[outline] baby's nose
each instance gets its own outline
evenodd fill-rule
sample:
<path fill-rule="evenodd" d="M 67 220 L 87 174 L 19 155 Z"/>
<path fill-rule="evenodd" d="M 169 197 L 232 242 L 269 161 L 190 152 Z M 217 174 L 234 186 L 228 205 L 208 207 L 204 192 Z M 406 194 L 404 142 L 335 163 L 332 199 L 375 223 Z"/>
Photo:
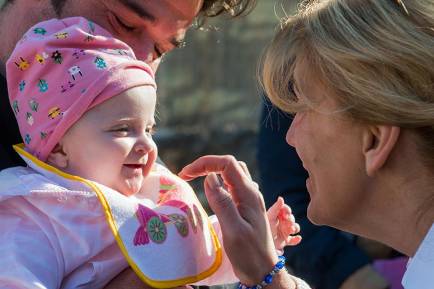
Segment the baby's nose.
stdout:
<path fill-rule="evenodd" d="M 137 153 L 146 154 L 150 152 L 154 149 L 153 141 L 148 138 L 144 138 L 136 143 L 135 148 L 135 150 Z"/>

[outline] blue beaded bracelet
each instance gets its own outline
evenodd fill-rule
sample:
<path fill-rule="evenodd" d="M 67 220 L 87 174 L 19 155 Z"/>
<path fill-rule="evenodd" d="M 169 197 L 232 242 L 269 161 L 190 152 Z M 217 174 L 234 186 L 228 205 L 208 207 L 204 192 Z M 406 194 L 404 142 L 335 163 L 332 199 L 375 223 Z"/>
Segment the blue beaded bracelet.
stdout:
<path fill-rule="evenodd" d="M 284 256 L 278 256 L 279 260 L 274 266 L 271 272 L 267 274 L 261 282 L 261 283 L 254 285 L 250 287 L 240 282 L 238 286 L 238 289 L 261 289 L 272 283 L 273 279 L 273 276 L 276 274 L 285 267 L 285 262 L 286 260 Z"/>

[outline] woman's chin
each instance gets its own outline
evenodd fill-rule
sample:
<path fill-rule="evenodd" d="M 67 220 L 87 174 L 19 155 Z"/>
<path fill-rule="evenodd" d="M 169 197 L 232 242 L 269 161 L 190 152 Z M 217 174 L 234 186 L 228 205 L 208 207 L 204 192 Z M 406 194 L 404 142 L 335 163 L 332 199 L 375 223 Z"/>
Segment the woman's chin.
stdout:
<path fill-rule="evenodd" d="M 318 225 L 324 225 L 324 219 L 321 215 L 321 211 L 319 210 L 318 209 L 312 201 L 313 200 L 311 200 L 308 206 L 307 211 L 307 216 L 308 218 L 313 224 Z"/>

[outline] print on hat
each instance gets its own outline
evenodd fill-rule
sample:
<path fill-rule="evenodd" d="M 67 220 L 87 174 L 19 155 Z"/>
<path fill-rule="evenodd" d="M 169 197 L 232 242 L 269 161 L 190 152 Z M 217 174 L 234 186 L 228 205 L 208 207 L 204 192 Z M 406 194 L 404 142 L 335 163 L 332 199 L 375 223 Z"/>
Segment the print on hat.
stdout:
<path fill-rule="evenodd" d="M 73 54 L 72 54 L 77 60 L 80 59 L 81 56 L 85 56 L 86 54 L 84 50 L 82 49 L 75 49 Z"/>
<path fill-rule="evenodd" d="M 30 63 L 26 60 L 21 57 L 20 56 L 20 60 L 17 64 L 17 62 L 14 62 L 16 65 L 21 71 L 25 71 L 26 70 L 30 67 Z"/>
<path fill-rule="evenodd" d="M 29 104 L 30 108 L 32 111 L 37 112 L 38 110 L 39 104 L 35 99 L 31 99 L 30 101 L 29 99 Z"/>
<path fill-rule="evenodd" d="M 53 52 L 51 57 L 52 57 L 55 63 L 60 64 L 61 64 L 63 60 L 62 55 L 58 50 L 57 50 Z"/>
<path fill-rule="evenodd" d="M 54 35 L 57 39 L 67 39 L 68 37 L 68 32 L 61 32 Z"/>
<path fill-rule="evenodd" d="M 91 21 L 89 19 L 88 23 L 89 29 L 89 33 L 91 34 L 95 34 L 95 24 Z"/>
<path fill-rule="evenodd" d="M 31 113 L 29 112 L 27 112 L 26 115 L 26 120 L 29 125 L 32 126 L 34 122 L 34 119 Z"/>
<path fill-rule="evenodd" d="M 94 64 L 95 62 L 97 68 L 103 70 L 101 69 L 105 69 L 107 67 L 106 63 L 104 59 L 98 56 L 97 56 L 94 61 Z"/>
<path fill-rule="evenodd" d="M 49 57 L 47 53 L 43 52 L 42 54 L 36 54 L 35 59 L 35 60 L 41 64 L 45 64 L 45 60 Z"/>
<path fill-rule="evenodd" d="M 81 71 L 79 66 L 75 65 L 75 66 L 70 67 L 68 70 L 69 73 L 72 77 L 74 81 L 76 80 L 75 76 L 77 75 L 81 75 L 79 76 L 83 77 L 83 75 Z"/>
<path fill-rule="evenodd" d="M 32 31 L 36 34 L 45 35 L 47 31 L 42 27 L 38 27 L 36 28 Z"/>
<path fill-rule="evenodd" d="M 62 113 L 59 107 L 54 107 L 50 109 L 48 113 L 48 117 L 52 119 L 54 119 L 58 117 L 59 116 L 63 115 L 63 111 Z"/>
<path fill-rule="evenodd" d="M 94 40 L 96 38 L 92 35 L 90 34 L 86 36 L 84 40 L 86 42 L 90 42 Z"/>
<path fill-rule="evenodd" d="M 31 141 L 31 136 L 28 134 L 26 134 L 24 140 L 27 145 L 29 145 Z"/>
<path fill-rule="evenodd" d="M 19 84 L 19 91 L 22 92 L 24 90 L 26 83 L 23 79 Z"/>
<path fill-rule="evenodd" d="M 18 102 L 19 101 L 15 100 L 12 105 L 13 110 L 16 116 L 19 112 L 19 107 Z"/>
<path fill-rule="evenodd" d="M 69 81 L 67 82 L 69 83 L 61 85 L 61 91 L 59 92 L 64 93 L 68 91 L 76 85 L 73 82 Z"/>
<path fill-rule="evenodd" d="M 39 91 L 42 92 L 46 92 L 48 89 L 48 84 L 46 80 L 42 79 L 40 79 L 38 83 Z"/>
<path fill-rule="evenodd" d="M 46 138 L 48 134 L 46 133 L 41 131 L 40 134 L 41 141 L 42 140 Z"/>

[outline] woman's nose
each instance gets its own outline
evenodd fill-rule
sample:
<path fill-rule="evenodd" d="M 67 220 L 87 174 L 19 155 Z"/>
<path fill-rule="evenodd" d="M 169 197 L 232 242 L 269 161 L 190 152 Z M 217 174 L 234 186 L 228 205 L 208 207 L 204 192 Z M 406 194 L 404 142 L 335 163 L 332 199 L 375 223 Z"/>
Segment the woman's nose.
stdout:
<path fill-rule="evenodd" d="M 297 114 L 296 114 L 290 125 L 286 134 L 286 142 L 291 146 L 295 147 L 296 145 L 296 139 L 295 135 L 296 129 L 298 122 Z"/>

